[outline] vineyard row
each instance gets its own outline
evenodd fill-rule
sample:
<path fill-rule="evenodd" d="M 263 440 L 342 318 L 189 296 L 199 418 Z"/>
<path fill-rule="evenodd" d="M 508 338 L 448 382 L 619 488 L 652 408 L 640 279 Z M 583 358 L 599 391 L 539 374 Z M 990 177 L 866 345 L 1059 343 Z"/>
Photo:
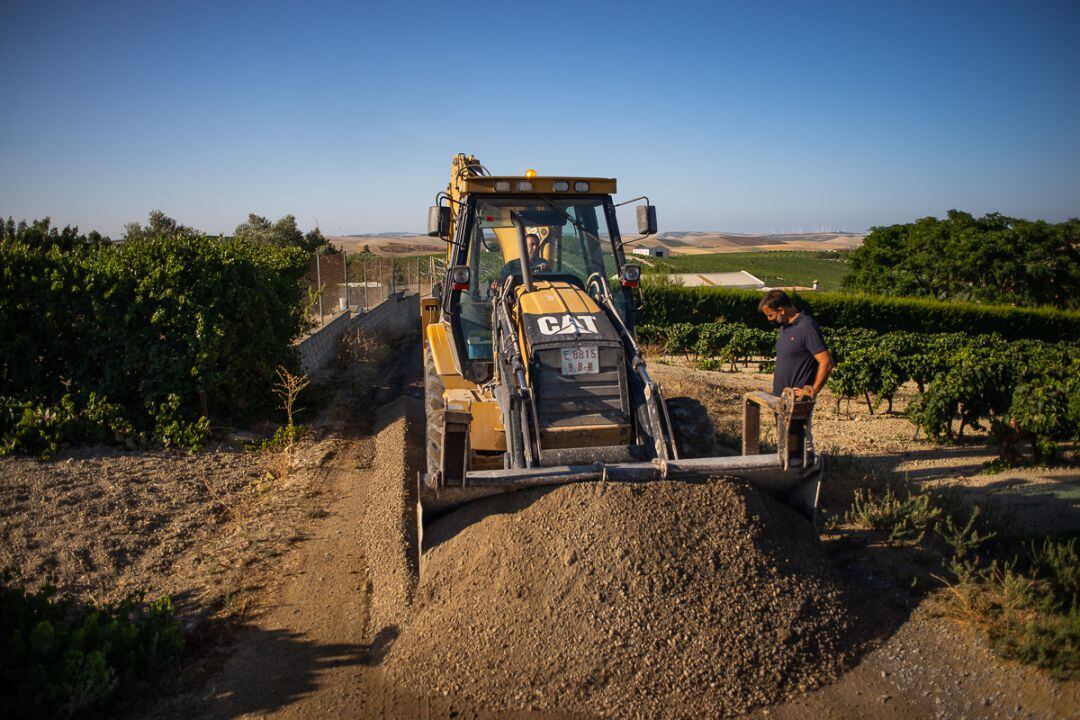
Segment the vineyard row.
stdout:
<path fill-rule="evenodd" d="M 825 329 L 825 339 L 837 362 L 827 385 L 838 400 L 862 398 L 872 414 L 883 405 L 891 412 L 893 398 L 899 388 L 910 380 L 919 392 L 904 412 L 917 428 L 936 441 L 958 441 L 966 429 L 987 429 L 1005 462 L 1021 460 L 1021 448 L 1028 443 L 1036 461 L 1052 459 L 1060 442 L 1080 440 L 1080 350 L 1075 343 L 1006 339 L 997 334 L 970 336 L 960 333 L 877 332 L 863 328 Z M 663 346 L 667 353 L 693 357 L 699 367 L 710 370 L 733 369 L 757 360 L 763 370 L 771 369 L 777 334 L 735 323 L 639 325 L 638 336 L 643 343 Z"/>

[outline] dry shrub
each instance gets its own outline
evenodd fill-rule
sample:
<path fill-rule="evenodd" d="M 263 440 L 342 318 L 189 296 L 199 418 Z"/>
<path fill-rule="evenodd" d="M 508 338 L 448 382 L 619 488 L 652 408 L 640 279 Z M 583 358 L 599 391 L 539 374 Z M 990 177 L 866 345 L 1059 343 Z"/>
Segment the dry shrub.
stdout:
<path fill-rule="evenodd" d="M 340 375 L 358 386 L 363 389 L 374 380 L 390 356 L 393 348 L 389 342 L 363 330 L 354 330 L 344 333 L 340 338 L 336 362 Z"/>
<path fill-rule="evenodd" d="M 274 392 L 279 398 L 287 419 L 287 424 L 277 429 L 273 437 L 263 445 L 263 449 L 275 451 L 268 461 L 266 480 L 276 480 L 286 476 L 295 466 L 295 448 L 298 442 L 308 434 L 308 427 L 294 424 L 294 415 L 302 409 L 295 406 L 298 396 L 311 383 L 307 375 L 294 375 L 285 368 L 278 366 L 277 371 L 278 382 L 274 385 Z"/>
<path fill-rule="evenodd" d="M 1057 585 L 1058 577 L 1036 566 L 1021 571 L 1016 559 L 1006 562 L 992 561 L 989 566 L 980 566 L 974 562 L 953 562 L 951 569 L 957 580 L 948 584 L 947 591 L 937 604 L 941 612 L 981 631 L 993 649 L 1001 656 L 1037 666 L 1060 678 L 1074 678 L 1080 675 L 1080 607 L 1075 602 L 1075 595 L 1071 598 L 1064 597 Z"/>

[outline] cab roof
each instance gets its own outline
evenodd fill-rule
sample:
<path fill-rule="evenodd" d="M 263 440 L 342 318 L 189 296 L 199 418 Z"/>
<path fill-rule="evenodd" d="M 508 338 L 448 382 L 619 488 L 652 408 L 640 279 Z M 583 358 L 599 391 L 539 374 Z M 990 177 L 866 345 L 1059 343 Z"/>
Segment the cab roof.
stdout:
<path fill-rule="evenodd" d="M 506 193 L 527 195 L 534 194 L 574 195 L 579 194 L 616 194 L 617 181 L 613 178 L 576 177 L 560 176 L 537 176 L 529 177 L 523 176 L 475 176 L 464 179 L 464 192 L 469 193 Z M 519 183 L 531 183 L 531 190 L 527 188 Z M 564 182 L 566 189 L 556 189 L 556 182 L 562 188 Z"/>

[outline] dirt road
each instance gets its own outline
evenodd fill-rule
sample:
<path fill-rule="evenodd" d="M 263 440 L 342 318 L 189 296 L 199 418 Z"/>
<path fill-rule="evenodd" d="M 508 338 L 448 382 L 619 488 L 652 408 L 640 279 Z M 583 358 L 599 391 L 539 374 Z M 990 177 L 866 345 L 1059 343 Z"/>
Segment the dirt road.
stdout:
<path fill-rule="evenodd" d="M 267 715 L 286 718 L 368 717 L 450 717 L 449 706 L 406 695 L 382 681 L 377 666 L 397 635 L 393 626 L 375 627 L 372 616 L 372 588 L 381 579 L 371 577 L 371 564 L 364 529 L 374 518 L 368 499 L 378 494 L 376 483 L 404 478 L 406 419 L 392 412 L 405 406 L 398 402 L 382 412 L 370 435 L 348 439 L 322 471 L 334 498 L 324 518 L 318 521 L 310 539 L 286 562 L 269 610 L 249 624 L 219 675 L 205 689 L 198 716 L 206 718 L 260 717 Z"/>
<path fill-rule="evenodd" d="M 400 609 L 407 604 L 403 595 L 412 581 L 402 541 L 406 479 L 414 478 L 422 442 L 421 388 L 417 358 L 408 357 L 385 381 L 373 404 L 353 405 L 348 397 L 330 409 L 332 431 L 339 439 L 338 449 L 318 471 L 331 499 L 322 517 L 314 522 L 309 538 L 282 562 L 279 581 L 262 603 L 267 609 L 245 624 L 218 671 L 180 697 L 169 699 L 153 713 L 159 717 L 194 717 L 216 720 L 231 718 L 428 718 L 432 720 L 481 717 L 522 718 L 555 717 L 537 713 L 480 714 L 458 702 L 414 692 L 386 680 L 379 666 L 397 638 Z"/>

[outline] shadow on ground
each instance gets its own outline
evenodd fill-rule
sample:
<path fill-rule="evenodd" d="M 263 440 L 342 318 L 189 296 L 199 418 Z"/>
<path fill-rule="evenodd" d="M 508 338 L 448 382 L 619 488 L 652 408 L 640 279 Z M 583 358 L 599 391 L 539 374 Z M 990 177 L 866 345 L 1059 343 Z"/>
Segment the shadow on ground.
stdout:
<path fill-rule="evenodd" d="M 371 644 L 320 644 L 307 639 L 299 633 L 287 630 L 268 630 L 246 625 L 237 629 L 246 636 L 246 645 L 252 648 L 262 667 L 254 681 L 233 685 L 213 684 L 205 688 L 200 701 L 203 716 L 210 718 L 231 718 L 251 714 L 259 715 L 277 711 L 321 689 L 320 676 L 329 669 L 346 666 L 374 666 L 380 663 L 398 635 L 398 628 L 391 626 L 381 630 Z M 212 681 L 219 684 L 227 675 L 220 675 Z"/>
<path fill-rule="evenodd" d="M 1050 467 L 1019 467 L 988 474 L 985 463 L 997 457 L 992 448 L 961 446 L 911 451 L 894 455 L 832 455 L 827 458 L 827 468 L 822 500 L 826 513 L 840 519 L 853 501 L 856 489 L 863 488 L 879 491 L 890 485 L 901 490 L 904 486 L 927 487 L 951 487 L 962 498 L 973 504 L 1005 511 L 1016 524 L 1015 531 L 1024 534 L 1042 534 L 1080 530 L 1080 465 L 1073 459 L 1064 459 Z M 938 465 L 910 468 L 907 464 L 940 461 Z"/>

